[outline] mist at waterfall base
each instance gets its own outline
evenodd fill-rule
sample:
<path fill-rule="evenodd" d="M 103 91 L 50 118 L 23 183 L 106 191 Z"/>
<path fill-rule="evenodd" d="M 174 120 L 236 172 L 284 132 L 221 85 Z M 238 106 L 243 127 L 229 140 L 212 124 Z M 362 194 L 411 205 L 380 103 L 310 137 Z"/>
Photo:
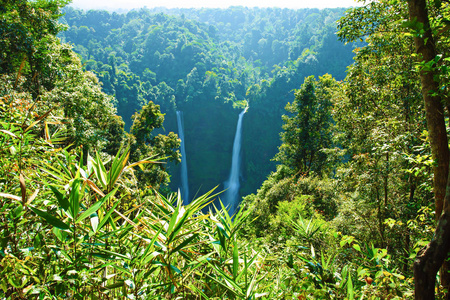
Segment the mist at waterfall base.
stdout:
<path fill-rule="evenodd" d="M 242 129 L 242 123 L 243 117 L 246 112 L 248 108 L 247 106 L 239 115 L 233 146 L 232 159 L 230 174 L 228 180 L 224 184 L 225 192 L 222 200 L 225 206 L 227 207 L 230 214 L 234 214 L 239 204 L 240 173 L 241 171 L 241 151 Z"/>
<path fill-rule="evenodd" d="M 181 140 L 180 148 L 181 154 L 181 189 L 180 187 L 181 193 L 181 198 L 182 198 L 185 205 L 189 203 L 190 201 L 189 194 L 188 175 L 187 164 L 187 160 L 185 148 L 185 141 L 183 125 L 183 112 L 179 111 L 176 111 L 177 119 L 178 131 L 178 135 Z"/>

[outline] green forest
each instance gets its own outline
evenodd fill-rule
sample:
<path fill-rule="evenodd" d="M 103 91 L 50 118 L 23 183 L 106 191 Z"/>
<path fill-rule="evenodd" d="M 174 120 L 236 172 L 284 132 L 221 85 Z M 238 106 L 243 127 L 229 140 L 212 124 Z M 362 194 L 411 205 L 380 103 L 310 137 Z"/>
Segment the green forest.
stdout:
<path fill-rule="evenodd" d="M 234 132 L 239 112 L 246 105 L 251 106 L 243 121 L 243 162 L 241 195 L 247 195 L 256 192 L 269 173 L 276 170 L 276 163 L 271 160 L 276 154 L 281 143 L 279 137 L 285 105 L 294 98 L 294 90 L 299 88 L 305 77 L 312 75 L 319 76 L 328 73 L 341 81 L 345 76 L 346 67 L 352 63 L 353 47 L 337 41 L 335 22 L 343 15 L 344 9 L 322 10 L 254 9 L 235 7 L 226 10 L 218 9 L 191 9 L 153 10 L 143 9 L 125 14 L 109 13 L 105 11 L 80 11 L 69 7 L 64 10 L 65 14 L 61 21 L 69 26 L 67 30 L 59 34 L 62 40 L 72 44 L 74 51 L 80 54 L 86 70 L 94 72 L 102 83 L 103 92 L 115 96 L 117 112 L 124 120 L 126 130 L 130 128 L 133 114 L 150 101 L 160 106 L 160 111 L 165 114 L 164 131 L 159 133 L 177 132 L 176 111 L 183 111 L 187 155 L 190 190 L 205 193 L 226 180 L 230 166 Z M 170 163 L 171 189 L 176 190 L 180 182 L 178 166 Z"/>
<path fill-rule="evenodd" d="M 450 123 L 450 2 L 442 0 L 374 0 L 350 9 L 301 9 L 244 7 L 188 9 L 145 8 L 122 13 L 95 10 L 85 11 L 68 6 L 71 0 L 0 0 L 0 299 L 421 299 L 450 299 L 450 152 L 449 145 Z"/>

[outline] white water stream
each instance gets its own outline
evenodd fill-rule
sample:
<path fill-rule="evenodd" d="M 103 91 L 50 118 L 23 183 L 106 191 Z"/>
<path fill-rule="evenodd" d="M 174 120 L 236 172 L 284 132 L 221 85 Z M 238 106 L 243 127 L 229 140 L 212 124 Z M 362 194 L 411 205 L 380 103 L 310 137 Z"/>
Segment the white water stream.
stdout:
<path fill-rule="evenodd" d="M 181 160 L 181 195 L 184 204 L 188 204 L 190 202 L 189 195 L 188 177 L 187 164 L 185 148 L 185 140 L 183 126 L 183 112 L 179 111 L 176 111 L 177 119 L 178 131 L 178 135 L 181 140 L 180 149 L 182 157 Z"/>
<path fill-rule="evenodd" d="M 231 169 L 229 178 L 224 184 L 225 191 L 224 198 L 224 205 L 228 207 L 229 214 L 234 214 L 239 203 L 240 174 L 241 158 L 240 152 L 241 150 L 242 128 L 242 123 L 243 117 L 248 108 L 247 106 L 239 115 L 233 146 L 232 161 Z"/>

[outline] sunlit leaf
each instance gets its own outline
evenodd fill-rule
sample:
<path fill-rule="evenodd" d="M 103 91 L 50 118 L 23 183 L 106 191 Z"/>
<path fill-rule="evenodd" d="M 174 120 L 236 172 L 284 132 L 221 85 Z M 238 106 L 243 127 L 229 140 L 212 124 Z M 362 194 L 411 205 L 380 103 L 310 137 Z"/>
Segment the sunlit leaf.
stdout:
<path fill-rule="evenodd" d="M 61 220 L 54 216 L 46 212 L 30 206 L 30 209 L 34 212 L 39 216 L 46 220 L 49 224 L 53 225 L 53 226 L 62 230 L 69 230 L 70 228 L 70 226 L 65 223 Z"/>

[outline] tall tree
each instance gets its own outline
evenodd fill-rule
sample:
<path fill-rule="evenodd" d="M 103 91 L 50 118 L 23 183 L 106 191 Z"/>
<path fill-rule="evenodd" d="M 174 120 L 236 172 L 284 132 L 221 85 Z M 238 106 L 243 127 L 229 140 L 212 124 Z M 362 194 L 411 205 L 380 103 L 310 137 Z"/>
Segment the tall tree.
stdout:
<path fill-rule="evenodd" d="M 45 1 L 9 0 L 1 0 L 0 19 L 0 49 L 2 49 L 0 57 L 0 72 L 5 73 L 16 72 L 19 68 L 21 72 L 26 77 L 34 99 L 40 94 L 40 89 L 51 83 L 47 80 L 48 72 L 52 72 L 52 67 L 46 55 L 48 51 L 47 46 L 47 38 L 60 32 L 63 27 L 56 20 L 61 16 L 60 8 L 68 3 L 68 0 Z"/>
<path fill-rule="evenodd" d="M 408 0 L 409 18 L 409 25 L 414 34 L 415 48 L 421 63 L 420 70 L 420 76 L 431 148 L 434 160 L 437 161 L 434 172 L 434 187 L 436 211 L 436 217 L 439 218 L 435 235 L 429 244 L 418 253 L 414 265 L 416 299 L 434 299 L 436 274 L 443 264 L 441 282 L 444 287 L 449 288 L 450 280 L 448 272 L 450 269 L 448 265 L 443 263 L 450 249 L 450 208 L 448 204 L 450 197 L 450 181 L 448 177 L 449 157 L 448 141 L 445 124 L 443 99 L 438 91 L 439 90 L 438 73 L 434 67 L 437 55 L 434 38 L 430 24 L 428 9 L 426 0 Z M 450 293 L 446 294 L 446 299 L 450 299 Z"/>
<path fill-rule="evenodd" d="M 331 147 L 331 127 L 332 123 L 331 112 L 331 97 L 334 89 L 337 85 L 336 81 L 329 75 L 323 75 L 317 82 L 313 76 L 306 78 L 304 83 L 301 88 L 296 94 L 294 102 L 286 104 L 286 110 L 293 114 L 291 117 L 284 115 L 283 118 L 284 123 L 281 135 L 282 144 L 279 148 L 279 152 L 274 159 L 290 168 L 293 174 L 307 174 L 311 171 L 320 174 L 326 161 L 326 155 L 320 150 Z"/>

